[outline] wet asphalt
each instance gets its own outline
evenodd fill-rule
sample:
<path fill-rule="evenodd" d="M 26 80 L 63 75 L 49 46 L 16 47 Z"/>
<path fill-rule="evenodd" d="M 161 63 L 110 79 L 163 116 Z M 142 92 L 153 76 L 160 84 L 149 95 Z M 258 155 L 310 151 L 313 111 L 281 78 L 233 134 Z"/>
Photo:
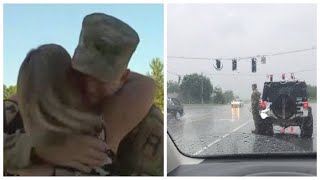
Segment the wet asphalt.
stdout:
<path fill-rule="evenodd" d="M 313 111 L 314 129 L 312 138 L 304 138 L 300 137 L 300 128 L 297 126 L 286 128 L 284 134 L 281 130 L 280 126 L 274 126 L 274 135 L 270 136 L 264 135 L 259 135 L 251 133 L 254 128 L 251 112 L 249 110 L 251 104 L 246 104 L 242 107 L 238 108 L 231 108 L 230 105 L 184 105 L 185 114 L 181 117 L 176 119 L 169 115 L 167 117 L 168 124 L 167 125 L 169 133 L 177 147 L 185 154 L 193 156 L 213 156 L 218 155 L 241 154 L 289 153 L 312 152 L 316 152 L 316 121 L 317 117 L 316 110 L 316 103 L 309 103 Z"/>

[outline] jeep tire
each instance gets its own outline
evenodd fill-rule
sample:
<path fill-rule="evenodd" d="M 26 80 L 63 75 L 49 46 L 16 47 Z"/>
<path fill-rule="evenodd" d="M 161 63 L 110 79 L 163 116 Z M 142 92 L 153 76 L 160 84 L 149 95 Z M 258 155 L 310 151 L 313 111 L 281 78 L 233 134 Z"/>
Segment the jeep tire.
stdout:
<path fill-rule="evenodd" d="M 258 121 L 256 126 L 259 134 L 266 135 L 272 135 L 273 133 L 273 123 L 271 119 L 269 118 L 264 119 L 264 120 L 260 118 L 259 121 Z"/>
<path fill-rule="evenodd" d="M 308 117 L 304 118 L 300 126 L 301 133 L 300 136 L 303 137 L 312 137 L 313 131 L 313 122 L 312 109 L 310 106 L 308 109 Z"/>

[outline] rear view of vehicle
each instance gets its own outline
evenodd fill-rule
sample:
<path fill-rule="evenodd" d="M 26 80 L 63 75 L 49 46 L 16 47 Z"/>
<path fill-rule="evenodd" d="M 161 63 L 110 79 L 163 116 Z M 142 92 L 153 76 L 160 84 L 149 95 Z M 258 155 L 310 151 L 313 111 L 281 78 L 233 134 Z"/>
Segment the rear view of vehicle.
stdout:
<path fill-rule="evenodd" d="M 277 125 L 281 126 L 285 128 L 289 126 L 300 126 L 301 133 L 300 136 L 305 137 L 311 137 L 313 133 L 313 121 L 312 110 L 308 103 L 307 86 L 305 82 L 301 81 L 291 81 L 289 82 L 265 82 L 263 92 L 261 104 L 260 103 L 261 108 L 260 115 L 262 119 L 260 124 L 262 131 L 269 131 L 273 130 L 273 125 Z"/>
<path fill-rule="evenodd" d="M 174 98 L 168 98 L 167 101 L 167 113 L 171 115 L 176 119 L 178 119 L 182 116 L 184 115 L 184 110 L 183 106 L 178 99 Z"/>

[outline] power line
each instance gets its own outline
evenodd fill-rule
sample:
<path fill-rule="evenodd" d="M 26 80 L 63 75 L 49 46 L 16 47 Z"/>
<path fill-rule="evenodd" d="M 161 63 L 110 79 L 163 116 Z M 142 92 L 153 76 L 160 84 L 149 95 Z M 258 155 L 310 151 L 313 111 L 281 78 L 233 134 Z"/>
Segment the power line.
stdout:
<path fill-rule="evenodd" d="M 297 71 L 292 71 L 281 73 L 276 73 L 260 74 L 250 74 L 234 73 L 227 73 L 211 74 L 213 73 L 204 74 L 202 75 L 213 76 L 260 76 L 275 75 L 279 75 L 291 73 L 296 73 L 312 71 L 317 71 L 317 69 L 306 69 Z M 188 74 L 180 74 L 168 71 L 167 71 L 168 73 L 178 76 L 184 76 Z M 192 74 L 197 73 L 195 72 L 193 73 L 189 73 Z"/>
<path fill-rule="evenodd" d="M 184 76 L 176 73 L 175 73 L 167 71 L 167 73 L 168 73 L 179 76 Z"/>
<path fill-rule="evenodd" d="M 311 71 L 315 71 L 318 69 L 303 69 L 305 70 L 295 71 L 290 71 L 282 73 L 276 73 L 260 74 L 243 74 L 237 73 L 239 74 L 233 73 L 227 73 L 221 75 L 240 76 L 259 76 L 274 75 L 279 75 L 291 73 L 295 73 L 306 72 Z M 205 74 L 208 75 L 220 75 L 220 73 L 218 74 Z"/>
<path fill-rule="evenodd" d="M 283 52 L 267 55 L 264 56 L 275 56 L 279 55 L 288 54 L 302 52 L 306 51 L 315 50 L 316 48 L 317 47 L 313 47 L 308 49 L 303 49 L 292 51 Z"/>
<path fill-rule="evenodd" d="M 275 53 L 260 55 L 250 56 L 242 57 L 238 57 L 228 58 L 218 57 L 214 58 L 210 57 L 193 57 L 175 56 L 168 56 L 168 58 L 177 59 L 193 60 L 197 59 L 198 60 L 213 60 L 217 59 L 222 60 L 231 60 L 238 59 L 236 60 L 245 59 L 252 59 L 254 57 L 260 57 L 275 56 L 287 54 L 302 52 L 307 51 L 316 50 L 316 46 L 314 46 L 314 47 L 306 49 L 292 50 L 294 51 L 287 51 Z"/>

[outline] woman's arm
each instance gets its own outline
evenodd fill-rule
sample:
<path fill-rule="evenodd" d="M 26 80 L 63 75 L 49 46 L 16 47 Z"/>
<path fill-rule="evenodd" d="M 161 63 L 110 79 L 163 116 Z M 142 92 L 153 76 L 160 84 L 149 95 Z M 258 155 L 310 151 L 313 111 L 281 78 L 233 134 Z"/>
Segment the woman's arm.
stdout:
<path fill-rule="evenodd" d="M 117 152 L 118 145 L 125 136 L 135 127 L 140 123 L 147 114 L 152 105 L 156 90 L 156 86 L 153 79 L 134 72 L 130 72 L 129 78 L 122 88 L 113 96 L 107 100 L 106 99 L 104 110 L 104 117 L 106 124 L 106 135 L 107 133 L 106 141 L 113 152 Z"/>
<path fill-rule="evenodd" d="M 7 173 L 22 175 L 52 175 L 52 168 L 49 164 L 71 167 L 84 172 L 90 172 L 92 167 L 100 166 L 104 165 L 106 161 L 110 161 L 108 157 L 105 153 L 105 151 L 108 147 L 104 142 L 95 137 L 77 134 L 69 135 L 65 138 L 61 138 L 58 142 L 49 146 L 33 147 L 30 136 L 23 132 L 17 132 L 13 134 L 6 133 L 9 129 L 4 129 L 4 169 Z M 18 102 L 18 98 L 14 95 L 8 99 L 10 100 Z M 4 121 L 12 121 L 12 123 L 19 123 L 19 120 L 13 121 L 9 119 L 5 117 Z M 17 107 L 16 111 L 19 111 L 18 106 Z M 13 129 L 14 132 L 19 129 Z M 17 125 L 12 127 L 18 127 Z"/>

